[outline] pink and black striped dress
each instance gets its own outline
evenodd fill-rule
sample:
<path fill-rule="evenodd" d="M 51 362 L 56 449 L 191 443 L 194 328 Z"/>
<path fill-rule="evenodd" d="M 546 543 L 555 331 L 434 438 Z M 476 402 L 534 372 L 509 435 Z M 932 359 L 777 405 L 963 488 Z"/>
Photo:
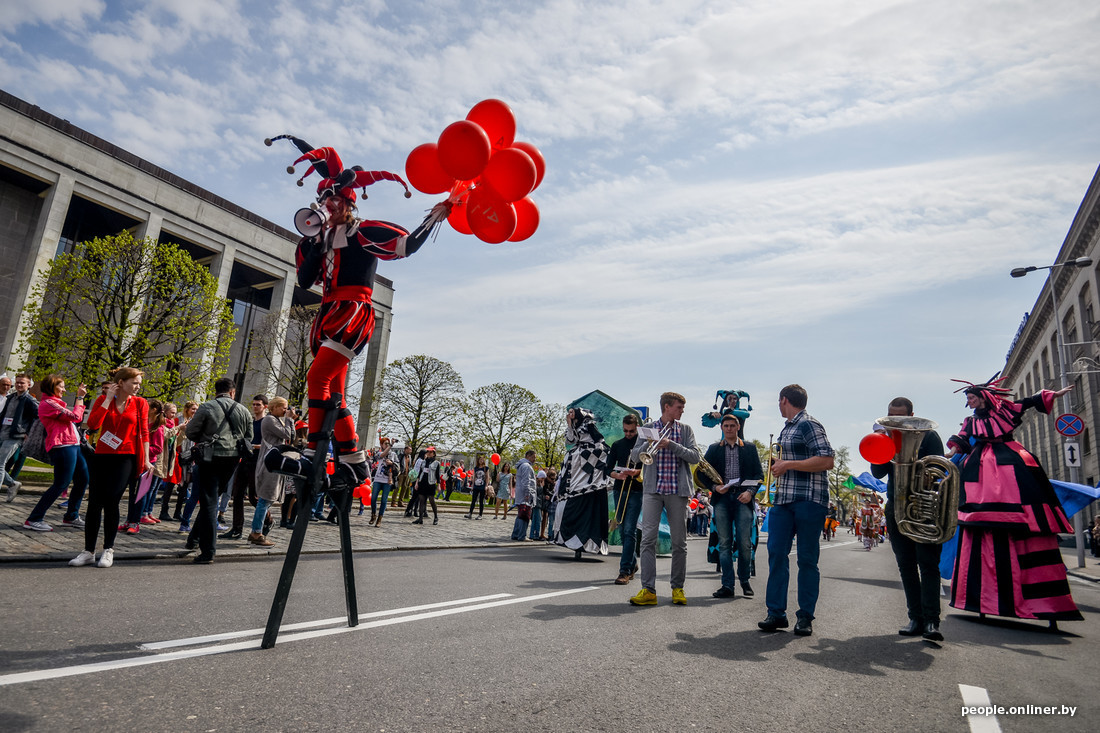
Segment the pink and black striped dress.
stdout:
<path fill-rule="evenodd" d="M 947 444 L 966 456 L 961 466 L 961 485 L 958 518 L 960 533 L 949 605 L 960 610 L 1025 619 L 1062 620 L 1082 620 L 1068 587 L 1067 572 L 1058 545 L 1057 533 L 1073 533 L 1071 526 L 1044 471 L 1034 456 L 1013 439 L 1013 432 L 1021 423 L 1024 412 L 1032 407 L 1048 415 L 1054 402 L 1054 393 L 1046 390 L 1015 403 L 984 392 L 990 407 L 978 409 L 964 421 L 959 432 Z"/>

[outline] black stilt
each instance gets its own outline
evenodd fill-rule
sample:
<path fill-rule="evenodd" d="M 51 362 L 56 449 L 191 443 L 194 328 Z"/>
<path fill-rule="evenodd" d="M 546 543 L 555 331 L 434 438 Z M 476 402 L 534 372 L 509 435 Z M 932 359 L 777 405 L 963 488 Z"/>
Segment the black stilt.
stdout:
<path fill-rule="evenodd" d="M 299 493 L 298 502 L 300 508 L 296 519 L 260 648 L 269 649 L 275 645 L 304 540 L 305 532 L 309 525 L 312 511 L 312 502 L 322 490 L 330 442 L 342 395 L 333 395 L 331 403 L 326 410 L 322 428 L 324 437 L 316 443 L 312 474 Z M 347 487 L 336 499 L 334 503 L 340 517 L 340 534 L 344 581 L 349 626 L 353 627 L 358 624 L 357 602 L 352 561 L 352 547 L 348 517 L 353 487 Z M 334 460 L 339 464 L 339 457 L 334 455 Z"/>

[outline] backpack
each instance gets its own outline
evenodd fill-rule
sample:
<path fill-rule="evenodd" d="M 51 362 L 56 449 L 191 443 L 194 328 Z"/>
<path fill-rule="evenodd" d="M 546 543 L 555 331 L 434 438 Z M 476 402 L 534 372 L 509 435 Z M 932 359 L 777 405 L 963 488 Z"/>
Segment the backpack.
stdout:
<path fill-rule="evenodd" d="M 38 461 L 49 464 L 53 463 L 48 453 L 45 449 L 46 432 L 44 426 L 40 420 L 36 418 L 28 429 L 27 433 L 22 445 L 21 449 L 24 455 Z"/>

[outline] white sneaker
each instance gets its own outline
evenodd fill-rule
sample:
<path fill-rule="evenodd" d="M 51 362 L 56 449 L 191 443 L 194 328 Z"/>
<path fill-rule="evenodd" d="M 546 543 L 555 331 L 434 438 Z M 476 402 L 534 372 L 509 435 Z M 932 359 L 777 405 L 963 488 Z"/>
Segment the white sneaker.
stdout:
<path fill-rule="evenodd" d="M 113 548 L 111 549 L 105 549 L 97 563 L 97 567 L 102 568 L 110 568 L 113 564 Z"/>
<path fill-rule="evenodd" d="M 28 529 L 36 531 L 45 532 L 53 531 L 53 527 L 44 521 L 34 521 L 26 520 L 23 525 L 24 529 Z"/>
<path fill-rule="evenodd" d="M 95 553 L 84 550 L 78 555 L 69 562 L 69 566 L 78 567 L 93 564 L 95 561 Z"/>
<path fill-rule="evenodd" d="M 77 528 L 84 528 L 86 524 L 84 519 L 78 516 L 72 520 L 63 520 L 62 524 L 65 526 L 69 526 Z"/>
<path fill-rule="evenodd" d="M 7 487 L 6 502 L 10 503 L 13 501 L 22 485 L 20 481 L 15 481 Z"/>

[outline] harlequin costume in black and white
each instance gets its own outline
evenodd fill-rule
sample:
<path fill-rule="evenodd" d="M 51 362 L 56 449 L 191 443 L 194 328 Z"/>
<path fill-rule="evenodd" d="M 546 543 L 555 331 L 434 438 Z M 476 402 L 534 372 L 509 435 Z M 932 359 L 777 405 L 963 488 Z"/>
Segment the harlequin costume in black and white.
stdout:
<path fill-rule="evenodd" d="M 615 482 L 609 475 L 612 468 L 609 464 L 610 450 L 599 431 L 591 410 L 574 409 L 575 420 L 567 424 L 565 438 L 572 446 L 565 457 L 556 492 L 557 508 L 554 521 L 553 534 L 554 543 L 579 552 L 608 554 L 608 490 Z"/>
<path fill-rule="evenodd" d="M 345 392 L 349 362 L 365 348 L 373 333 L 375 322 L 372 303 L 373 284 L 378 260 L 398 260 L 417 252 L 450 208 L 446 202 L 436 205 L 414 233 L 389 222 L 351 217 L 347 223 L 330 225 L 325 221 L 328 198 L 339 197 L 354 210 L 357 188 L 364 188 L 383 179 L 396 182 L 405 187 L 405 197 L 412 195 L 399 175 L 384 171 L 367 171 L 358 166 L 345 169 L 337 152 L 331 147 L 315 148 L 297 137 L 285 135 L 264 141 L 269 145 L 276 139 L 289 139 L 303 154 L 293 164 L 309 161 L 310 167 L 298 181 L 298 185 L 315 170 L 323 177 L 317 188 L 317 203 L 309 210 L 300 211 L 295 220 L 304 235 L 296 247 L 297 284 L 306 290 L 318 284 L 322 289 L 322 303 L 311 328 L 310 344 L 314 359 L 307 375 L 309 437 L 307 458 L 320 437 L 325 410 L 334 394 L 342 395 L 334 431 L 333 451 L 353 470 L 355 486 L 367 476 L 366 454 L 358 450 L 353 415 L 346 405 Z"/>

